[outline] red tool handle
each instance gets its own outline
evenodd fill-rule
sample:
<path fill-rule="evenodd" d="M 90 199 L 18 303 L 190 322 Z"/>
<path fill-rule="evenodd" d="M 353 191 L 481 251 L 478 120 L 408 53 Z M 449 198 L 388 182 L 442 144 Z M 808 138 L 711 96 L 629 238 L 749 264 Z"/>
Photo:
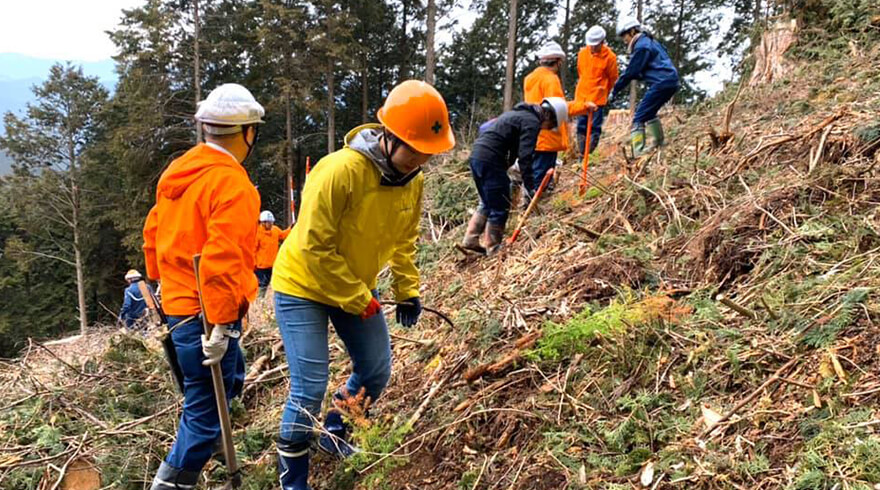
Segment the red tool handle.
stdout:
<path fill-rule="evenodd" d="M 525 221 L 536 205 L 543 191 L 549 184 L 556 170 L 551 168 L 545 175 L 538 189 L 532 199 L 525 213 L 520 217 L 518 225 L 509 239 L 507 244 L 513 244 L 518 237 L 524 225 Z"/>

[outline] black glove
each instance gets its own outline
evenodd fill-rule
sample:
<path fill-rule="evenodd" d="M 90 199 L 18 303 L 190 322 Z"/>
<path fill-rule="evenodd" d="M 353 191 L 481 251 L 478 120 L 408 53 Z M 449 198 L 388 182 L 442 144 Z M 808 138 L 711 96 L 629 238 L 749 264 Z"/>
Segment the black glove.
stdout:
<path fill-rule="evenodd" d="M 416 324 L 421 313 L 422 309 L 421 303 L 419 297 L 414 297 L 397 304 L 396 311 L 396 322 L 409 329 Z"/>

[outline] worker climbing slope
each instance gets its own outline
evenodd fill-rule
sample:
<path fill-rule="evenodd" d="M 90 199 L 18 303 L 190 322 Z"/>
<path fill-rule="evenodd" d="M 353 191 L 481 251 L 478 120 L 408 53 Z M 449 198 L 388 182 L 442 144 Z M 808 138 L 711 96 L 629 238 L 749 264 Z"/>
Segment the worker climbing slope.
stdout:
<path fill-rule="evenodd" d="M 123 304 L 118 316 L 119 321 L 123 322 L 128 329 L 135 328 L 136 324 L 146 313 L 146 302 L 139 288 L 138 282 L 143 280 L 142 275 L 136 270 L 133 269 L 126 272 L 125 279 L 129 285 L 125 288 Z M 147 285 L 148 289 L 151 286 Z"/>
<path fill-rule="evenodd" d="M 224 84 L 214 90 L 199 104 L 195 119 L 202 127 L 206 139 L 170 164 L 158 181 L 156 204 L 149 213 L 144 229 L 144 247 L 148 277 L 162 281 L 163 303 L 178 360 L 184 377 L 184 404 L 176 438 L 170 452 L 160 466 L 152 484 L 151 490 L 192 489 L 197 483 L 201 471 L 222 434 L 209 366 L 220 363 L 228 399 L 240 394 L 245 374 L 244 358 L 238 343 L 242 321 L 257 293 L 257 282 L 254 275 L 255 223 L 259 217 L 260 197 L 242 165 L 253 150 L 264 111 L 246 88 L 236 84 Z M 201 310 L 195 272 L 192 267 L 194 254 L 202 254 L 199 268 L 205 311 Z M 202 314 L 214 325 L 210 338 L 203 336 Z"/>
<path fill-rule="evenodd" d="M 260 219 L 256 234 L 256 246 L 255 259 L 256 267 L 255 272 L 258 282 L 260 292 L 261 296 L 269 285 L 271 280 L 272 270 L 279 248 L 280 242 L 287 238 L 292 228 L 282 230 L 274 225 L 275 219 L 271 211 L 266 210 L 260 213 Z"/>
<path fill-rule="evenodd" d="M 389 334 L 376 291 L 378 274 L 388 264 L 393 278 L 392 288 L 397 304 L 397 322 L 408 328 L 415 324 L 421 312 L 419 272 L 415 264 L 424 182 L 421 168 L 432 155 L 450 150 L 455 142 L 445 101 L 431 85 L 411 79 L 393 88 L 378 113 L 379 123 L 355 127 L 345 138 L 345 148 L 325 156 L 310 174 L 303 191 L 303 201 L 296 227 L 281 248 L 272 277 L 276 315 L 290 369 L 291 390 L 283 412 L 278 442 L 279 474 L 282 490 L 308 490 L 309 454 L 313 420 L 319 416 L 329 377 L 328 319 L 343 342 L 352 361 L 352 373 L 344 387 L 336 391 L 334 401 L 347 400 L 361 392 L 373 402 L 381 395 L 391 375 L 391 354 Z M 355 451 L 347 442 L 348 427 L 337 410 L 330 410 L 324 421 L 325 433 L 319 441 L 321 450 L 343 457 Z"/>
<path fill-rule="evenodd" d="M 540 105 L 546 98 L 554 97 L 565 98 L 559 73 L 565 58 L 565 54 L 560 45 L 551 41 L 542 46 L 537 53 L 539 64 L 524 80 L 524 90 L 523 101 L 528 104 Z M 559 126 L 549 129 L 542 129 L 539 135 L 532 164 L 532 187 L 525 185 L 528 192 L 527 201 L 536 191 L 548 170 L 555 167 L 557 160 L 558 152 L 568 150 L 568 134 L 566 124 L 562 121 Z"/>
<path fill-rule="evenodd" d="M 615 84 L 612 93 L 612 100 L 621 94 L 633 80 L 643 80 L 649 87 L 636 108 L 633 118 L 631 132 L 631 143 L 634 156 L 639 157 L 647 151 L 664 145 L 664 133 L 658 114 L 660 108 L 670 100 L 679 89 L 680 83 L 678 73 L 664 47 L 633 18 L 624 18 L 618 24 L 617 33 L 628 46 L 629 62 L 627 68 Z M 646 146 L 646 129 L 652 140 Z"/>
<path fill-rule="evenodd" d="M 479 206 L 470 219 L 461 248 L 480 253 L 495 253 L 502 241 L 511 205 L 508 169 L 518 160 L 525 188 L 537 188 L 532 170 L 535 148 L 541 131 L 557 127 L 568 120 L 567 103 L 563 98 L 553 97 L 542 100 L 540 105 L 521 103 L 497 118 L 478 138 L 474 145 L 469 161 L 471 172 L 480 197 Z"/>
<path fill-rule="evenodd" d="M 592 153 L 596 148 L 600 140 L 608 97 L 618 77 L 617 55 L 605 44 L 606 32 L 601 26 L 595 25 L 588 30 L 586 37 L 586 46 L 580 50 L 577 61 L 578 81 L 576 88 L 574 104 L 570 105 L 570 117 L 578 116 L 577 129 L 579 151 L 583 153 L 587 144 L 586 139 L 590 115 L 581 115 L 588 111 L 592 113 L 591 131 L 588 151 Z M 591 112 L 588 103 L 594 104 L 595 108 Z"/>

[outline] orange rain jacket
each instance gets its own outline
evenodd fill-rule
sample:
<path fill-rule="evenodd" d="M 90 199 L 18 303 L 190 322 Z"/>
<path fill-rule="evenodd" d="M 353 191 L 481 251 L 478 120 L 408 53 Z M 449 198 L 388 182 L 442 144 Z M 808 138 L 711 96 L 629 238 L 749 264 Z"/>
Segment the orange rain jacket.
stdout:
<path fill-rule="evenodd" d="M 560 97 L 565 98 L 565 96 L 559 76 L 547 67 L 539 66 L 524 79 L 524 102 L 532 104 L 540 104 L 547 97 Z M 535 150 L 545 152 L 556 152 L 568 150 L 567 124 L 562 124 L 558 128 L 550 130 L 541 130 Z"/>
<path fill-rule="evenodd" d="M 158 182 L 156 204 L 149 213 L 143 232 L 147 274 L 152 279 L 162 281 L 163 310 L 169 315 L 186 316 L 197 314 L 200 308 L 193 266 L 193 255 L 201 253 L 200 275 L 207 319 L 214 324 L 232 323 L 244 316 L 257 291 L 257 281 L 254 274 L 255 224 L 259 219 L 260 197 L 242 166 L 230 155 L 205 144 L 199 144 L 171 163 Z"/>
<path fill-rule="evenodd" d="M 594 55 L 589 47 L 582 48 L 578 55 L 578 81 L 575 94 L 575 100 L 569 104 L 569 114 L 572 117 L 586 114 L 585 102 L 592 102 L 601 107 L 608 103 L 608 97 L 612 88 L 617 80 L 619 75 L 616 55 L 608 46 L 603 44 L 599 54 Z"/>
<path fill-rule="evenodd" d="M 256 233 L 256 269 L 267 269 L 272 268 L 279 249 L 279 242 L 287 238 L 291 231 L 291 229 L 282 230 L 276 226 L 272 225 L 268 231 L 262 225 L 258 225 Z"/>

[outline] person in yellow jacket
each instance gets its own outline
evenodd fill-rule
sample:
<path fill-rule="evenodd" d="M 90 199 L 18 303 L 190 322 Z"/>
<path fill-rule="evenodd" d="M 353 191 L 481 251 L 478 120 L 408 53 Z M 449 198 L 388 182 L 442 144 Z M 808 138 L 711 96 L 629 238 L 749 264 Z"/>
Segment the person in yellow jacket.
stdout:
<path fill-rule="evenodd" d="M 280 242 L 286 239 L 292 229 L 290 228 L 283 230 L 274 225 L 275 219 L 274 215 L 271 211 L 265 210 L 260 213 L 260 220 L 256 235 L 255 272 L 258 282 L 260 294 L 263 295 L 271 280 L 272 270 L 279 248 Z"/>
<path fill-rule="evenodd" d="M 547 98 L 556 97 L 566 98 L 564 92 L 559 74 L 564 62 L 565 54 L 560 45 L 551 41 L 542 46 L 537 53 L 539 64 L 524 80 L 524 103 L 539 105 Z M 561 124 L 553 129 L 543 129 L 539 134 L 532 166 L 532 188 L 527 189 L 529 196 L 534 195 L 547 172 L 556 165 L 558 152 L 568 150 L 568 132 L 566 124 Z"/>
<path fill-rule="evenodd" d="M 374 402 L 385 388 L 391 373 L 391 353 L 389 335 L 377 296 L 377 276 L 387 264 L 391 269 L 398 322 L 408 328 L 416 323 L 421 311 L 418 271 L 415 264 L 424 182 L 421 168 L 432 155 L 450 150 L 455 144 L 444 99 L 430 84 L 410 79 L 392 89 L 378 115 L 379 123 L 355 128 L 345 137 L 345 148 L 325 156 L 310 174 L 303 191 L 300 217 L 276 258 L 271 285 L 275 293 L 275 310 L 290 370 L 290 394 L 283 411 L 279 438 L 277 442 L 280 482 L 283 490 L 308 490 L 309 447 L 312 436 L 312 421 L 318 416 L 328 383 L 329 367 L 328 342 L 328 319 L 343 342 L 352 361 L 352 373 L 345 386 L 336 392 L 335 401 L 362 393 Z M 337 410 L 328 412 L 318 448 L 343 458 L 355 451 L 346 441 L 348 428 Z"/>

